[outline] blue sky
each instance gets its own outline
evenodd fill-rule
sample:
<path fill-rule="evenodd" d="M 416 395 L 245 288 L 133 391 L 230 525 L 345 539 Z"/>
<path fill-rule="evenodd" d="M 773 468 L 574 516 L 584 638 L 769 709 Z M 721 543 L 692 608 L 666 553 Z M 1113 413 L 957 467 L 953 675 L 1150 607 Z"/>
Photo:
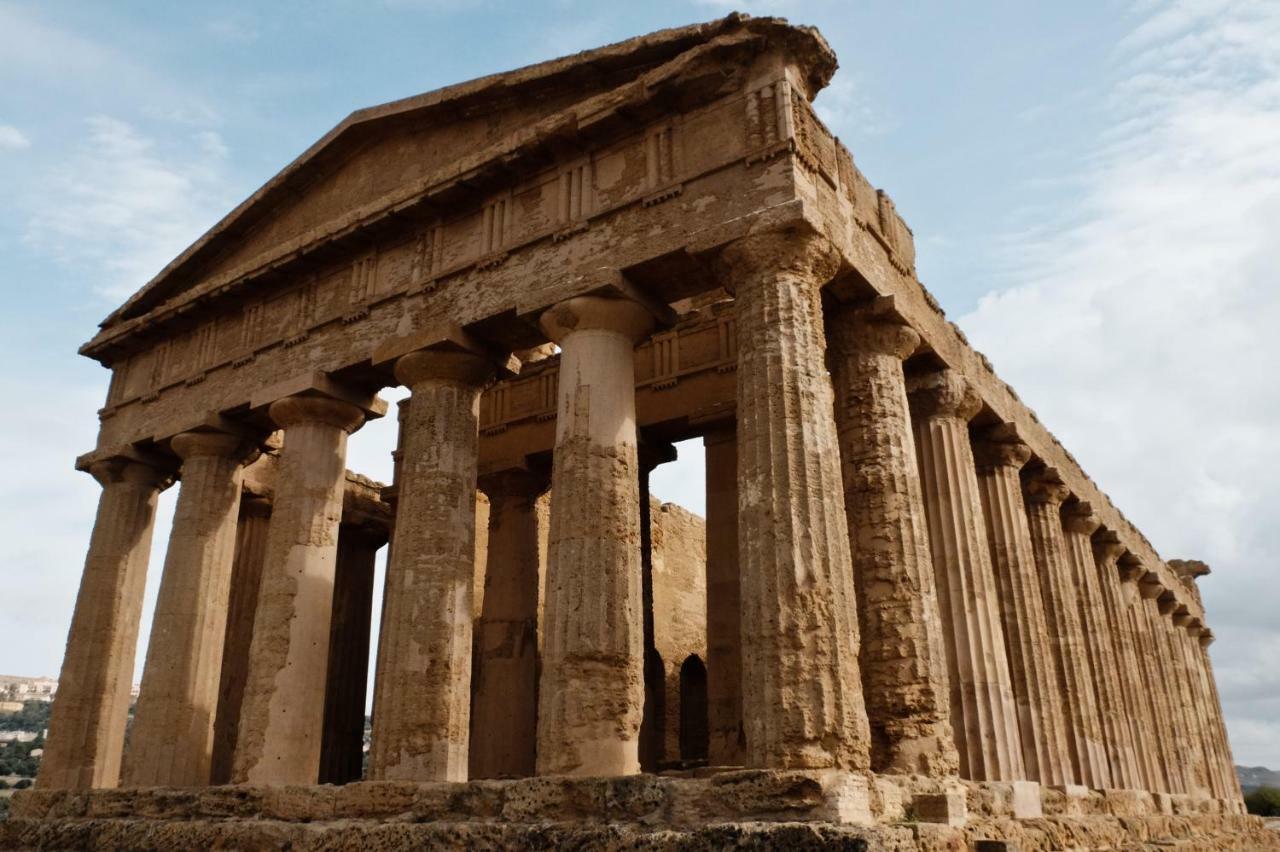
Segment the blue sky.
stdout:
<path fill-rule="evenodd" d="M 74 353 L 101 318 L 209 226 L 353 109 L 678 24 L 716 18 L 735 8 L 818 26 L 838 53 L 842 67 L 817 107 L 872 181 L 888 190 L 916 233 L 920 275 L 948 311 L 1166 557 L 1203 557 L 1215 570 L 1202 584 L 1217 642 L 1212 649 L 1238 763 L 1280 764 L 1280 642 L 1274 565 L 1280 546 L 1280 454 L 1273 436 L 1279 417 L 1280 240 L 1280 2 L 1208 0 L 1054 3 L 747 2 L 520 3 L 407 0 L 250 4 L 0 2 L 0 364 L 0 395 L 10 404 L 0 427 L 0 569 L 9 581 L 0 629 L 23 638 L 0 646 L 0 672 L 56 674 L 98 489 L 70 467 L 75 455 L 91 447 L 107 373 Z M 702 509 L 698 448 L 656 473 L 656 493 Z M 352 467 L 387 479 L 394 426 L 389 420 L 363 429 L 352 441 Z M 163 498 L 148 593 L 154 600 L 173 491 Z"/>

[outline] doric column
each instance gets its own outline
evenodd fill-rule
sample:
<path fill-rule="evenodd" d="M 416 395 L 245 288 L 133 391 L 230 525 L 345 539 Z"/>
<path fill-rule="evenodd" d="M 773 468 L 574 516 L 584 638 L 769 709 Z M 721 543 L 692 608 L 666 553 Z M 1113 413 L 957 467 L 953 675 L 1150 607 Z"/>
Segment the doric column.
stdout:
<path fill-rule="evenodd" d="M 410 389 L 396 508 L 395 541 L 388 567 L 378 667 L 369 776 L 378 780 L 466 781 L 468 758 L 474 576 L 479 397 L 484 384 L 495 375 L 494 361 L 485 354 L 442 347 L 405 354 L 395 362 L 396 379 Z"/>
<path fill-rule="evenodd" d="M 706 613 L 709 747 L 709 764 L 715 766 L 741 766 L 745 760 L 745 735 L 742 718 L 743 710 L 740 617 L 740 584 L 738 550 L 738 485 L 736 428 L 731 424 L 704 435 L 705 457 L 707 609 Z"/>
<path fill-rule="evenodd" d="M 913 377 L 908 386 L 915 423 L 915 436 L 923 486 L 925 508 L 943 626 L 950 661 L 952 721 L 959 754 L 961 776 L 975 781 L 1011 781 L 1025 778 L 1014 697 L 996 587 L 967 422 L 980 411 L 981 401 L 967 379 L 953 370 L 944 370 Z"/>
<path fill-rule="evenodd" d="M 487 555 L 482 612 L 475 626 L 474 686 L 471 716 L 470 777 L 475 778 L 528 777 L 536 773 L 536 744 L 538 651 L 537 647 L 540 561 L 538 500 L 549 484 L 546 474 L 526 469 L 513 469 L 481 478 L 480 486 L 490 501 Z"/>
<path fill-rule="evenodd" d="M 1089 504 L 1083 501 L 1073 501 L 1064 505 L 1062 513 L 1064 537 L 1077 588 L 1086 651 L 1089 657 L 1095 693 L 1097 697 L 1104 744 L 1106 748 L 1112 785 L 1125 789 L 1140 789 L 1143 785 L 1138 768 L 1129 725 L 1129 709 L 1125 705 L 1120 685 L 1121 674 L 1116 662 L 1115 646 L 1100 583 L 1098 567 L 1094 558 L 1091 537 L 1099 525 Z"/>
<path fill-rule="evenodd" d="M 346 522 L 340 526 L 331 619 L 319 783 L 342 784 L 361 780 L 363 767 L 363 740 L 367 691 L 373 590 L 377 552 L 387 541 L 386 530 L 366 523 Z"/>
<path fill-rule="evenodd" d="M 676 459 L 676 451 L 674 445 L 640 440 L 637 450 L 640 533 L 643 666 L 645 694 L 638 748 L 641 772 L 656 772 L 668 755 L 679 758 L 678 734 L 680 698 L 678 688 L 670 689 L 668 670 L 674 665 L 678 674 L 678 661 L 664 660 L 656 643 L 653 574 L 653 556 L 654 542 L 650 475 L 658 465 Z"/>
<path fill-rule="evenodd" d="M 1139 748 L 1153 751 L 1150 767 L 1156 792 L 1181 793 L 1186 789 L 1181 777 L 1180 759 L 1174 746 L 1172 714 L 1167 679 L 1160 665 L 1160 651 L 1154 641 L 1149 613 L 1159 592 L 1158 583 L 1146 583 L 1147 572 L 1133 553 L 1122 552 L 1116 562 L 1121 582 L 1121 600 L 1125 602 L 1136 663 L 1136 690 L 1146 703 L 1148 731 Z M 1114 537 L 1107 536 L 1094 545 L 1109 546 Z"/>
<path fill-rule="evenodd" d="M 119 457 L 94 462 L 87 469 L 103 488 L 73 615 L 38 781 L 41 789 L 77 789 L 115 787 L 119 782 L 123 744 L 144 587 L 158 493 L 172 481 L 169 473 L 132 459 Z"/>
<path fill-rule="evenodd" d="M 1227 791 L 1217 754 L 1212 728 L 1209 691 L 1201 664 L 1200 650 L 1197 640 L 1187 632 L 1194 619 L 1182 608 L 1174 613 L 1172 639 L 1181 677 L 1186 681 L 1189 700 L 1189 720 L 1193 736 L 1193 749 L 1196 761 L 1205 780 L 1203 793 L 1208 796 L 1221 799 L 1226 797 Z"/>
<path fill-rule="evenodd" d="M 835 410 L 862 645 L 860 663 L 871 736 L 871 760 L 874 771 L 935 776 L 955 775 L 959 764 L 950 718 L 950 687 L 918 465 L 902 365 L 919 343 L 919 334 L 892 317 L 877 315 L 873 308 L 842 309 L 827 318 L 835 349 L 831 361 L 836 397 Z"/>
<path fill-rule="evenodd" d="M 869 736 L 858 661 L 859 641 L 854 588 L 831 382 L 826 370 L 821 288 L 838 270 L 839 255 L 824 239 L 807 234 L 767 233 L 733 242 L 722 254 L 723 284 L 736 293 L 739 523 L 743 706 L 748 767 L 869 768 Z"/>
<path fill-rule="evenodd" d="M 328 397 L 299 395 L 283 398 L 269 405 L 269 417 L 284 433 L 253 634 L 233 768 L 234 781 L 265 784 L 314 784 L 318 778 L 338 529 L 341 519 L 348 435 L 363 423 L 365 412 L 352 403 Z"/>
<path fill-rule="evenodd" d="M 216 785 L 230 783 L 235 746 L 248 667 L 248 660 L 265 553 L 265 548 L 272 503 L 266 497 L 246 493 L 242 496 L 236 532 L 237 541 L 232 571 L 215 728 L 210 783 Z"/>
<path fill-rule="evenodd" d="M 623 299 L 579 296 L 544 312 L 541 327 L 561 348 L 546 585 L 545 620 L 537 734 L 537 773 L 622 776 L 639 772 L 638 740 L 644 701 L 639 489 L 634 387 L 634 344 L 654 326 L 652 316 L 639 304 Z"/>
<path fill-rule="evenodd" d="M 171 448 L 181 459 L 181 482 L 162 575 L 125 768 L 126 786 L 201 786 L 210 783 L 211 758 L 244 464 L 255 445 L 239 435 L 211 431 L 182 433 L 171 439 Z"/>
<path fill-rule="evenodd" d="M 1002 619 L 1018 713 L 1023 759 L 1029 778 L 1045 784 L 1064 785 L 1073 781 L 1062 698 L 1043 597 L 1036 565 L 1026 507 L 1023 497 L 1020 472 L 1032 453 L 1010 428 L 1002 425 L 986 430 L 974 446 L 984 518 L 998 589 Z"/>
<path fill-rule="evenodd" d="M 1048 634 L 1055 658 L 1055 671 L 1059 679 L 1059 694 L 1066 721 L 1074 782 L 1097 789 L 1111 787 L 1111 782 L 1090 663 L 1086 649 L 1075 580 L 1064 537 L 1060 511 L 1069 491 L 1054 469 L 1046 469 L 1025 480 L 1025 495 L 1032 546 L 1046 611 Z"/>
<path fill-rule="evenodd" d="M 1114 532 L 1100 528 L 1092 538 L 1093 558 L 1096 565 L 1115 662 L 1119 675 L 1116 685 L 1127 713 L 1120 721 L 1127 727 L 1137 774 L 1134 788 L 1158 792 L 1167 791 L 1162 764 L 1160 744 L 1155 734 L 1154 690 L 1146 688 L 1142 674 L 1143 664 L 1138 657 L 1138 638 L 1133 625 L 1132 610 L 1140 600 L 1135 579 L 1126 572 L 1124 580 L 1118 559 L 1126 550 Z"/>
<path fill-rule="evenodd" d="M 1153 634 L 1162 648 L 1160 659 L 1164 664 L 1173 695 L 1173 705 L 1176 715 L 1173 733 L 1175 744 L 1181 759 L 1187 794 L 1197 797 L 1209 797 L 1213 795 L 1205 763 L 1201 758 L 1202 742 L 1199 731 L 1199 716 L 1196 709 L 1196 701 L 1186 667 L 1179 634 L 1181 630 L 1174 624 L 1176 600 L 1171 592 L 1165 591 L 1160 595 Z"/>
<path fill-rule="evenodd" d="M 1235 766 L 1223 715 L 1222 708 L 1208 649 L 1213 640 L 1212 634 L 1205 628 L 1201 628 L 1201 632 L 1197 639 L 1198 652 L 1209 695 L 1208 705 L 1218 749 L 1218 770 L 1223 780 L 1224 799 L 1229 809 L 1237 813 L 1244 813 L 1243 796 Z"/>

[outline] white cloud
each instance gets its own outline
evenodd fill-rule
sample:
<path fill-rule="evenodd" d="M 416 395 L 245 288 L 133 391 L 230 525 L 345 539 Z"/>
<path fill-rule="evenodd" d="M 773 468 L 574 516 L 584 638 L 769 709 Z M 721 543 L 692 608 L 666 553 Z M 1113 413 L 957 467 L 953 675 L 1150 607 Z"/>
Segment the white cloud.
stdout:
<path fill-rule="evenodd" d="M 41 184 L 24 237 L 30 246 L 68 265 L 93 271 L 100 294 L 118 299 L 130 295 L 215 222 L 235 201 L 226 165 L 228 150 L 218 135 L 209 129 L 181 136 L 173 146 L 163 146 L 127 122 L 101 114 L 86 120 L 86 135 L 78 149 Z"/>
<path fill-rule="evenodd" d="M 959 323 L 1166 557 L 1195 556 L 1210 562 L 1215 574 L 1202 582 L 1210 623 L 1219 637 L 1213 655 L 1238 762 L 1280 766 L 1280 681 L 1269 675 L 1280 644 L 1280 625 L 1275 620 L 1275 560 L 1280 551 L 1280 479 L 1280 448 L 1273 431 L 1280 418 L 1280 337 L 1274 332 L 1280 322 L 1280 240 L 1280 3 L 1229 4 L 1212 0 L 1185 0 L 1155 7 L 1119 47 L 1125 75 L 1112 93 L 1112 127 L 1093 151 L 1082 152 L 1081 196 L 1059 215 L 1000 237 L 1006 266 L 999 280 L 1023 282 L 988 295 Z"/>
<path fill-rule="evenodd" d="M 31 144 L 29 139 L 17 128 L 11 125 L 4 124 L 0 124 L 0 150 L 20 150 L 29 148 Z"/>

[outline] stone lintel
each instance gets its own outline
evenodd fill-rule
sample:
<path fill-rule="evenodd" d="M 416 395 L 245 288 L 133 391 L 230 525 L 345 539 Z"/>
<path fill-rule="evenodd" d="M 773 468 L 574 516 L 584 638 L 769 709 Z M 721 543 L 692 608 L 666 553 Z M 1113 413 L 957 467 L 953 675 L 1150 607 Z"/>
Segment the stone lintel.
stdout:
<path fill-rule="evenodd" d="M 387 338 L 376 346 L 371 357 L 372 365 L 390 370 L 400 357 L 418 351 L 437 351 L 470 353 L 487 359 L 493 362 L 501 379 L 518 375 L 521 368 L 521 362 L 514 355 L 500 351 L 457 324 L 445 321 L 432 324 L 416 331 Z"/>
<path fill-rule="evenodd" d="M 300 374 L 262 389 L 251 397 L 249 405 L 252 410 L 265 414 L 271 403 L 293 396 L 324 397 L 346 402 L 360 409 L 364 414 L 366 420 L 380 418 L 386 414 L 388 406 L 375 392 L 371 393 L 336 381 L 324 372 L 318 370 Z"/>

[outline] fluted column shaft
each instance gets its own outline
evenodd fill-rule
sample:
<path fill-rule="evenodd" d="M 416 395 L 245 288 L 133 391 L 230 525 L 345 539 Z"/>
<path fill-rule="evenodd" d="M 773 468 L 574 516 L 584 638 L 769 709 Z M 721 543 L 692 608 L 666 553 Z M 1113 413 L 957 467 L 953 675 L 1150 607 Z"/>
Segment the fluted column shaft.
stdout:
<path fill-rule="evenodd" d="M 909 384 L 932 555 L 950 667 L 952 717 L 962 776 L 974 780 L 995 781 L 1025 779 L 1016 709 L 997 593 L 967 422 L 980 410 L 981 402 L 967 380 L 952 370 L 915 376 Z"/>
<path fill-rule="evenodd" d="M 396 379 L 412 391 L 406 417 L 396 510 L 395 541 L 388 564 L 369 773 L 372 780 L 463 781 L 467 779 L 474 580 L 479 395 L 495 371 L 491 359 L 467 352 L 428 350 L 405 355 L 395 363 Z"/>
<path fill-rule="evenodd" d="M 1144 663 L 1144 677 L 1154 696 L 1156 708 L 1156 727 L 1154 733 L 1158 741 L 1165 772 L 1165 779 L 1168 792 L 1181 794 L 1188 792 L 1187 758 L 1179 744 L 1180 727 L 1172 674 L 1168 669 L 1168 661 L 1163 643 L 1158 638 L 1155 631 L 1161 628 L 1157 602 L 1143 594 L 1134 611 L 1141 658 Z"/>
<path fill-rule="evenodd" d="M 1126 725 L 1136 770 L 1133 788 L 1161 792 L 1167 791 L 1162 764 L 1161 746 L 1155 733 L 1154 691 L 1144 685 L 1143 665 L 1138 656 L 1138 637 L 1133 627 L 1132 610 L 1140 600 L 1135 583 L 1122 581 L 1118 557 L 1125 550 L 1111 531 L 1101 530 L 1093 538 L 1093 555 L 1098 575 L 1108 627 L 1119 677 L 1116 684 L 1126 711 L 1120 722 Z"/>
<path fill-rule="evenodd" d="M 543 314 L 542 327 L 561 346 L 556 443 L 553 462 L 551 510 L 545 597 L 545 622 L 537 733 L 537 770 L 539 774 L 622 775 L 639 772 L 638 739 L 644 704 L 639 484 L 634 387 L 634 344 L 652 328 L 652 317 L 636 303 L 620 299 L 581 296 L 561 304 Z"/>
<path fill-rule="evenodd" d="M 330 632 L 320 773 L 319 783 L 341 784 L 361 780 L 363 768 L 363 740 L 367 691 L 373 591 L 377 552 L 388 541 L 384 530 L 347 522 L 340 527 Z"/>
<path fill-rule="evenodd" d="M 707 611 L 706 615 L 709 757 L 710 765 L 732 766 L 743 765 L 745 759 L 740 618 L 741 596 L 738 551 L 738 488 L 736 427 L 730 426 L 705 435 Z"/>
<path fill-rule="evenodd" d="M 1224 800 L 1236 813 L 1244 813 L 1243 796 L 1235 766 L 1223 715 L 1221 703 L 1208 650 L 1208 643 L 1204 641 L 1198 642 L 1201 665 L 1209 692 L 1209 709 L 1218 743 L 1219 755 L 1218 770 L 1224 781 Z"/>
<path fill-rule="evenodd" d="M 831 361 L 836 395 L 836 417 L 862 643 L 860 662 L 871 735 L 871 765 L 875 771 L 936 776 L 956 775 L 959 765 L 950 718 L 950 688 L 914 438 L 901 361 L 919 344 L 919 336 L 908 327 L 865 309 L 839 311 L 828 322 L 835 344 Z"/>
<path fill-rule="evenodd" d="M 330 398 L 293 396 L 277 401 L 268 408 L 271 420 L 285 431 L 270 522 L 234 759 L 233 778 L 237 783 L 312 784 L 318 780 L 338 531 L 342 513 L 347 437 L 364 421 L 364 414 L 356 405 Z"/>
<path fill-rule="evenodd" d="M 242 495 L 236 533 L 237 541 L 233 565 L 221 670 L 210 777 L 210 783 L 215 785 L 230 783 L 237 734 L 248 667 L 248 660 L 262 572 L 271 505 L 269 500 L 261 496 Z"/>
<path fill-rule="evenodd" d="M 474 778 L 527 777 L 536 772 L 536 745 L 538 652 L 537 648 L 540 562 L 538 500 L 548 484 L 546 475 L 522 470 L 511 470 L 481 479 L 481 486 L 490 502 L 487 555 L 482 612 L 475 626 L 474 691 L 471 718 L 470 776 Z"/>
<path fill-rule="evenodd" d="M 1073 575 L 1079 591 L 1078 598 L 1086 648 L 1089 658 L 1112 784 L 1123 789 L 1140 789 L 1143 785 L 1138 768 L 1129 725 L 1130 708 L 1126 707 L 1120 685 L 1122 676 L 1116 662 L 1115 647 L 1090 538 L 1099 525 L 1087 503 L 1071 503 L 1063 508 L 1064 535 Z"/>
<path fill-rule="evenodd" d="M 1073 770 L 1073 782 L 1098 789 L 1112 786 L 1094 690 L 1077 595 L 1078 588 L 1069 559 L 1059 511 L 1069 492 L 1052 473 L 1032 477 L 1027 481 L 1025 494 L 1033 551 L 1045 606 L 1049 639 L 1054 654 Z"/>
<path fill-rule="evenodd" d="M 130 786 L 199 786 L 209 784 L 213 741 L 244 465 L 251 446 L 239 436 L 218 432 L 186 432 L 172 438 L 171 447 L 182 460 L 180 488 L 162 575 L 125 768 L 125 783 Z"/>
<path fill-rule="evenodd" d="M 1187 683 L 1190 700 L 1190 720 L 1194 733 L 1196 758 L 1205 781 L 1205 794 L 1215 798 L 1225 798 L 1227 793 L 1222 773 L 1212 730 L 1211 712 L 1208 706 L 1210 697 L 1201 664 L 1198 642 L 1188 634 L 1185 626 L 1178 623 L 1186 617 L 1180 616 L 1175 618 L 1172 638 L 1183 677 Z"/>
<path fill-rule="evenodd" d="M 1183 788 L 1178 777 L 1180 770 L 1171 735 L 1171 713 L 1166 688 L 1158 662 L 1158 652 L 1151 635 L 1147 612 L 1150 602 L 1144 596 L 1143 587 L 1138 581 L 1144 572 L 1132 565 L 1119 564 L 1121 583 L 1121 598 L 1125 605 L 1136 667 L 1136 686 L 1140 700 L 1146 701 L 1147 725 L 1145 736 L 1139 741 L 1141 750 L 1150 750 L 1149 770 L 1153 773 L 1149 780 L 1156 792 L 1181 793 Z"/>
<path fill-rule="evenodd" d="M 743 712 L 748 767 L 868 768 L 869 736 L 858 662 L 859 634 L 830 377 L 826 373 L 821 287 L 838 269 L 838 254 L 823 239 L 807 235 L 776 233 L 746 238 L 730 245 L 722 255 L 722 281 L 736 292 L 738 358 L 737 381 L 739 514 L 738 549 L 741 583 L 741 641 Z"/>
<path fill-rule="evenodd" d="M 38 778 L 41 789 L 78 789 L 114 787 L 119 783 L 122 751 L 144 588 L 158 494 L 170 481 L 168 474 L 147 465 L 123 458 L 93 463 L 90 472 L 103 488 L 74 610 L 46 744 Z"/>
<path fill-rule="evenodd" d="M 1039 582 L 1025 503 L 1023 498 L 1020 471 L 1032 456 L 1029 448 L 998 427 L 987 432 L 975 448 L 982 505 L 998 591 L 1001 615 L 1018 713 L 1023 761 L 1030 779 L 1053 785 L 1073 783 L 1063 702 L 1041 586 Z"/>
<path fill-rule="evenodd" d="M 1176 745 L 1182 757 L 1187 786 L 1186 793 L 1198 797 L 1210 797 L 1214 795 L 1206 764 L 1202 757 L 1203 746 L 1199 728 L 1200 724 L 1196 704 L 1197 700 L 1187 670 L 1183 647 L 1178 634 L 1182 632 L 1169 617 L 1158 616 L 1155 632 L 1159 643 L 1163 645 L 1162 660 L 1166 662 L 1174 695 L 1174 707 L 1178 715 L 1173 733 Z"/>

